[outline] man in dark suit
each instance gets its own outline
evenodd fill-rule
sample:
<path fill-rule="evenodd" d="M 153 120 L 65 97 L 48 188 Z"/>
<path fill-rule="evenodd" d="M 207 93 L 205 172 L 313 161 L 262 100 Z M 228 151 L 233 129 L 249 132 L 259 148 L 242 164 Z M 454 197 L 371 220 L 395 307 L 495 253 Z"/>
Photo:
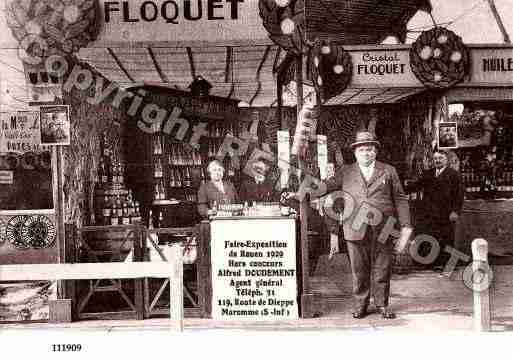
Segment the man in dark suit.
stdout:
<path fill-rule="evenodd" d="M 373 134 L 369 132 L 359 132 L 356 137 L 356 141 L 351 145 L 357 161 L 354 165 L 345 166 L 336 176 L 326 183 L 327 191 L 331 193 L 335 188 L 342 193 L 345 201 L 343 216 L 343 231 L 349 255 L 353 280 L 353 293 L 356 305 L 353 317 L 359 319 L 366 316 L 371 294 L 371 284 L 373 288 L 374 303 L 383 318 L 391 319 L 396 317 L 389 307 L 389 297 L 393 252 L 393 243 L 384 227 L 393 218 L 398 222 L 401 228 L 400 235 L 402 239 L 406 238 L 412 233 L 408 199 L 403 189 L 395 168 L 389 165 L 376 161 L 378 142 Z"/>
<path fill-rule="evenodd" d="M 448 153 L 443 150 L 438 150 L 433 154 L 434 168 L 425 172 L 416 184 L 417 190 L 423 190 L 423 197 L 421 203 L 421 210 L 419 231 L 423 234 L 430 235 L 436 239 L 440 245 L 440 253 L 434 263 L 434 267 L 444 267 L 449 259 L 451 255 L 443 250 L 447 246 L 454 246 L 454 225 L 458 221 L 463 203 L 464 194 L 459 173 L 448 165 Z M 421 256 L 429 254 L 432 248 L 420 248 L 419 253 Z M 429 246 L 429 243 L 423 243 Z"/>

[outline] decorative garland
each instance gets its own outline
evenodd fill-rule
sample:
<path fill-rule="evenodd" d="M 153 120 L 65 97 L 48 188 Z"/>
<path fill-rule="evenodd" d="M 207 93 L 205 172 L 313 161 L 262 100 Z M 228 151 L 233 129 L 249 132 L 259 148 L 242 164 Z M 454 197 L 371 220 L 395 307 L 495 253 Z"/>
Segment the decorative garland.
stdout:
<path fill-rule="evenodd" d="M 351 57 L 347 51 L 341 46 L 331 44 L 317 40 L 315 43 L 310 56 L 310 73 L 314 86 L 321 97 L 322 101 L 326 101 L 331 98 L 339 94 L 346 89 L 350 81 L 352 74 L 352 62 Z"/>
<path fill-rule="evenodd" d="M 95 40 L 98 34 L 97 17 L 98 12 L 96 0 L 12 0 L 5 9 L 7 23 L 16 39 L 20 42 L 20 46 L 26 51 L 28 55 L 44 58 L 53 55 L 64 55 L 78 52 L 82 47 L 86 47 L 90 42 Z"/>
<path fill-rule="evenodd" d="M 451 31 L 441 27 L 436 27 L 422 33 L 412 46 L 410 52 L 410 65 L 413 72 L 418 79 L 426 86 L 432 88 L 448 88 L 463 80 L 469 69 L 470 56 L 468 50 L 462 41 L 461 38 Z"/>
<path fill-rule="evenodd" d="M 286 51 L 290 51 L 296 54 L 300 54 L 307 49 L 303 46 L 305 30 L 304 5 L 304 0 L 259 0 L 259 13 L 263 21 L 263 25 L 268 32 L 271 40 Z"/>

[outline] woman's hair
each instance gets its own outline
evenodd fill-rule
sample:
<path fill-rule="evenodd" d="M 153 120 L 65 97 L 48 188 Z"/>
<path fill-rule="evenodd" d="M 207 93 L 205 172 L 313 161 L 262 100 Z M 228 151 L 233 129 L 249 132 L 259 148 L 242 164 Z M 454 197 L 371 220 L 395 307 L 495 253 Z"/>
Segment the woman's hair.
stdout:
<path fill-rule="evenodd" d="M 223 173 L 224 171 L 224 167 L 222 163 L 219 160 L 215 159 L 210 162 L 207 167 L 207 171 L 210 173 L 213 167 L 216 166 L 217 166 L 223 169 Z"/>

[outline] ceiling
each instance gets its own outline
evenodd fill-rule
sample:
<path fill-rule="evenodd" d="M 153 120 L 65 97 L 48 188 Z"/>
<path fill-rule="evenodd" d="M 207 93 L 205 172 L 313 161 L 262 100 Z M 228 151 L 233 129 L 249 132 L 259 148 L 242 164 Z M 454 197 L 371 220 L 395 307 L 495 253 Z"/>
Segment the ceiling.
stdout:
<path fill-rule="evenodd" d="M 217 46 L 213 44 L 209 46 L 193 47 L 148 47 L 86 48 L 81 50 L 79 54 L 80 59 L 90 64 L 107 78 L 118 83 L 123 87 L 139 85 L 143 83 L 166 86 L 187 91 L 190 84 L 196 76 L 200 75 L 212 84 L 211 95 L 240 100 L 251 106 L 269 106 L 276 100 L 276 82 L 273 75 L 273 70 L 286 54 L 276 46 L 270 43 L 266 45 L 243 44 L 235 46 Z"/>

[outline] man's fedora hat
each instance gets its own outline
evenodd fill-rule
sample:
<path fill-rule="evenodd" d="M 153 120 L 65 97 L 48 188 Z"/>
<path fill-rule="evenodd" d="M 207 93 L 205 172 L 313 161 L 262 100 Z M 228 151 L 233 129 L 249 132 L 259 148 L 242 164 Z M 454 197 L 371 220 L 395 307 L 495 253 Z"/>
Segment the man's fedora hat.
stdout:
<path fill-rule="evenodd" d="M 361 132 L 357 132 L 355 140 L 350 146 L 353 150 L 354 149 L 359 146 L 364 145 L 371 145 L 380 146 L 380 142 L 376 140 L 376 136 L 372 133 L 367 131 L 359 131 Z"/>

